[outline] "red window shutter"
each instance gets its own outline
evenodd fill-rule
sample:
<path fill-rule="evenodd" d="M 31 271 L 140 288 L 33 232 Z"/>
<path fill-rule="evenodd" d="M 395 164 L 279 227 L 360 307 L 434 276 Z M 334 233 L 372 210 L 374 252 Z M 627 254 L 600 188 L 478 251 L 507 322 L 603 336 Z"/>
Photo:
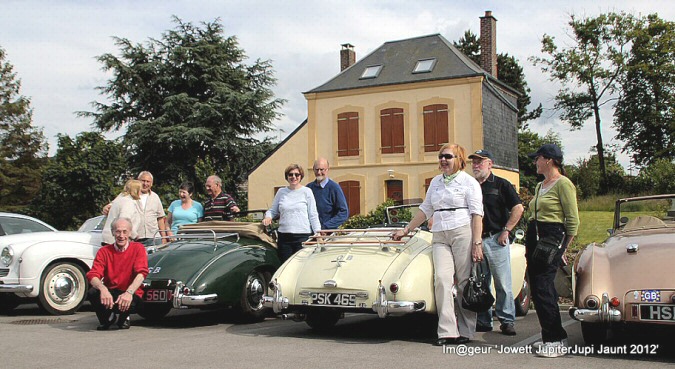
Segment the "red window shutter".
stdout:
<path fill-rule="evenodd" d="M 397 108 L 392 108 L 388 109 L 381 110 L 381 149 L 383 154 L 388 153 L 402 153 L 405 151 L 404 136 L 404 120 L 403 109 Z"/>
<path fill-rule="evenodd" d="M 393 113 L 392 118 L 392 135 L 393 153 L 402 153 L 405 151 L 404 134 L 404 118 L 403 109 L 392 109 Z"/>
<path fill-rule="evenodd" d="M 443 144 L 448 143 L 449 139 L 448 130 L 448 108 L 446 104 L 436 104 L 432 105 L 426 106 L 423 109 L 424 125 L 424 152 L 432 152 L 440 150 Z"/>
<path fill-rule="evenodd" d="M 359 140 L 358 113 L 354 112 L 338 113 L 338 156 L 359 156 Z"/>
<path fill-rule="evenodd" d="M 359 147 L 359 120 L 358 113 L 350 113 L 349 121 L 348 150 L 348 156 L 359 156 L 360 152 Z"/>
<path fill-rule="evenodd" d="M 343 181 L 339 183 L 339 184 L 346 198 L 349 209 L 349 217 L 360 214 L 360 183 L 357 181 Z"/>
<path fill-rule="evenodd" d="M 431 178 L 427 178 L 425 179 L 424 190 L 425 196 L 430 186 L 431 180 L 432 182 L 433 177 Z"/>

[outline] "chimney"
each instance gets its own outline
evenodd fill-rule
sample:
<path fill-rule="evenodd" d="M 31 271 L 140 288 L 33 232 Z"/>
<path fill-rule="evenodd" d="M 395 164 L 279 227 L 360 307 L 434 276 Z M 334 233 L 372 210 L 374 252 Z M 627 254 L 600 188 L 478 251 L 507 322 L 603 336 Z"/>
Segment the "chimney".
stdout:
<path fill-rule="evenodd" d="M 340 53 L 340 63 L 341 71 L 343 71 L 351 66 L 355 63 L 356 55 L 354 50 L 354 46 L 348 43 L 340 45 L 342 46 Z"/>
<path fill-rule="evenodd" d="M 489 11 L 485 11 L 485 16 L 480 17 L 480 33 L 481 63 L 482 68 L 496 78 L 497 78 L 497 64 L 496 41 L 496 24 L 497 20 L 492 16 L 492 12 L 488 10 Z"/>

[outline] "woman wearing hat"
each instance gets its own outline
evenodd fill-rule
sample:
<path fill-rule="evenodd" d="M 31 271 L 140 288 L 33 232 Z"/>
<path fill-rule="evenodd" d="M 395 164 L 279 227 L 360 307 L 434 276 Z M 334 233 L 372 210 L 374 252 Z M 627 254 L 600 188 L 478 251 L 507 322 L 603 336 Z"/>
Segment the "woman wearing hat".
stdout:
<path fill-rule="evenodd" d="M 530 216 L 526 236 L 526 256 L 532 296 L 542 331 L 542 344 L 536 352 L 539 356 L 555 357 L 564 355 L 567 342 L 567 334 L 562 325 L 554 281 L 558 267 L 562 264 L 564 252 L 575 236 L 579 225 L 579 220 L 575 186 L 566 176 L 562 163 L 564 155 L 556 144 L 545 144 L 534 153 L 528 155 L 534 159 L 537 173 L 544 176 L 544 180 L 537 185 L 534 196 L 529 205 Z M 549 258 L 538 256 L 547 254 L 540 249 L 535 250 L 542 240 L 552 240 L 548 244 L 553 244 Z"/>

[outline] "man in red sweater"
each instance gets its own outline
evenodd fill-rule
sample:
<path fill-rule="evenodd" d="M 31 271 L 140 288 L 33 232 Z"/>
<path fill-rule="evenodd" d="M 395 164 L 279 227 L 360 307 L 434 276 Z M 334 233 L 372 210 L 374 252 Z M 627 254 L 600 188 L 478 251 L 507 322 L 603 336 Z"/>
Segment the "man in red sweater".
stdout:
<path fill-rule="evenodd" d="M 141 285 L 148 273 L 147 253 L 142 243 L 130 242 L 130 235 L 132 231 L 131 219 L 119 218 L 112 222 L 111 227 L 112 233 L 115 238 L 114 244 L 105 245 L 97 252 L 92 268 L 87 274 L 91 287 L 88 298 L 96 313 L 100 323 L 97 330 L 107 330 L 116 322 L 119 329 L 128 329 L 130 325 L 129 315 L 134 312 L 138 304 L 142 303 L 143 292 Z"/>

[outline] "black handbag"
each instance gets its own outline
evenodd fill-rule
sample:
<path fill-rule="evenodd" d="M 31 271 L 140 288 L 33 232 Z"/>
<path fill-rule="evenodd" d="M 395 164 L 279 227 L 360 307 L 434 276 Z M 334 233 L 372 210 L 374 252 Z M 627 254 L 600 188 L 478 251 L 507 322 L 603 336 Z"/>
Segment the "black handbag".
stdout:
<path fill-rule="evenodd" d="M 548 265 L 552 264 L 562 245 L 562 239 L 553 235 L 549 235 L 542 237 L 537 236 L 537 242 L 532 254 L 531 258 L 534 262 L 542 264 Z"/>
<path fill-rule="evenodd" d="M 541 184 L 537 188 L 534 211 L 535 211 L 535 229 L 537 242 L 531 256 L 531 260 L 539 264 L 549 265 L 553 263 L 557 255 L 563 244 L 565 237 L 564 231 L 560 236 L 550 234 L 540 237 L 539 232 L 537 216 L 537 207 L 539 195 L 539 191 L 541 190 Z"/>
<path fill-rule="evenodd" d="M 487 276 L 483 270 L 483 263 L 479 262 L 477 263 L 473 263 L 472 272 L 462 294 L 462 307 L 466 309 L 477 313 L 487 311 L 494 304 L 495 300 L 489 289 Z"/>

